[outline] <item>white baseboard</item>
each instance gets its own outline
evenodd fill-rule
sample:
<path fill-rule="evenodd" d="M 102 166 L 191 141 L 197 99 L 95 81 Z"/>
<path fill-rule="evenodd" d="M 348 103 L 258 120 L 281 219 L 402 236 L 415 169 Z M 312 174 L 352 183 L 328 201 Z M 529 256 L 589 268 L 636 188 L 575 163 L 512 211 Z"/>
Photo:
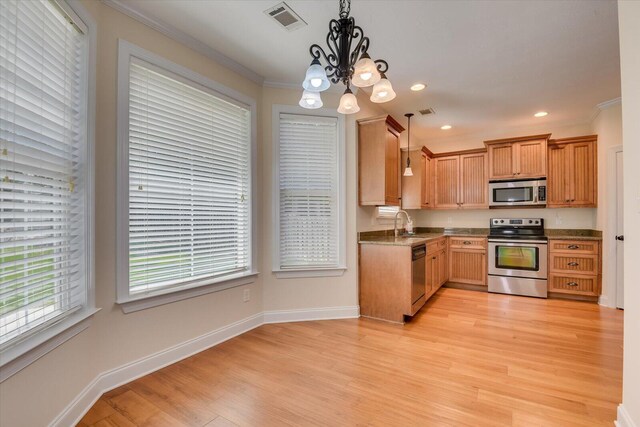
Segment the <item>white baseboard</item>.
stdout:
<path fill-rule="evenodd" d="M 359 306 L 345 306 L 341 307 L 330 307 L 303 309 L 264 311 L 264 324 L 304 321 L 338 319 L 355 318 L 359 318 Z"/>
<path fill-rule="evenodd" d="M 615 422 L 616 427 L 640 427 L 640 425 L 635 423 L 631 418 L 624 405 L 620 404 L 617 411 L 617 419 Z"/>
<path fill-rule="evenodd" d="M 609 307 L 609 299 L 607 295 L 600 295 L 598 302 L 599 305 Z"/>
<path fill-rule="evenodd" d="M 77 424 L 84 415 L 102 394 L 117 387 L 195 354 L 255 328 L 263 324 L 263 313 L 257 314 L 169 348 L 119 367 L 103 373 L 94 379 L 52 422 L 49 426 L 58 426 L 65 427 Z"/>
<path fill-rule="evenodd" d="M 82 391 L 50 424 L 50 427 L 65 427 L 77 424 L 84 415 L 99 398 L 104 393 L 167 366 L 249 331 L 264 324 L 300 321 L 354 318 L 359 317 L 359 306 L 347 306 L 345 307 L 333 307 L 261 312 L 198 337 L 100 374 L 89 384 Z"/>

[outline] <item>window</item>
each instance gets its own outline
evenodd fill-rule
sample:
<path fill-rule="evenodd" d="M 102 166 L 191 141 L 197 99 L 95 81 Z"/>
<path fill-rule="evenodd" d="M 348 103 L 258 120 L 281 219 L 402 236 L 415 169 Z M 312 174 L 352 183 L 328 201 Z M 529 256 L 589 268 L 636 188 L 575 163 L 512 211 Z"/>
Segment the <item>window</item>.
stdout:
<path fill-rule="evenodd" d="M 120 141 L 125 163 L 120 165 L 124 173 L 120 197 L 126 217 L 121 219 L 119 232 L 126 248 L 119 264 L 120 277 L 118 300 L 124 302 L 215 283 L 252 274 L 252 215 L 251 191 L 252 107 L 212 89 L 214 83 L 148 53 L 135 55 L 136 48 L 128 44 L 120 44 L 125 56 L 121 58 L 126 80 L 126 138 Z"/>
<path fill-rule="evenodd" d="M 65 5 L 52 2 L 3 0 L 0 4 L 0 309 L 0 347 L 3 363 L 9 362 L 93 313 L 90 259 L 91 179 L 89 161 L 92 155 L 89 140 L 89 39 L 87 26 Z"/>
<path fill-rule="evenodd" d="M 284 276 L 286 272 L 312 271 L 312 275 L 341 274 L 345 266 L 344 210 L 344 165 L 343 122 L 332 112 L 319 114 L 314 110 L 315 115 L 295 114 L 297 109 L 289 109 L 282 106 L 274 110 L 276 124 L 274 138 L 276 149 L 277 166 L 275 187 L 276 191 L 277 216 L 276 223 L 277 250 L 274 259 L 274 270 Z"/>

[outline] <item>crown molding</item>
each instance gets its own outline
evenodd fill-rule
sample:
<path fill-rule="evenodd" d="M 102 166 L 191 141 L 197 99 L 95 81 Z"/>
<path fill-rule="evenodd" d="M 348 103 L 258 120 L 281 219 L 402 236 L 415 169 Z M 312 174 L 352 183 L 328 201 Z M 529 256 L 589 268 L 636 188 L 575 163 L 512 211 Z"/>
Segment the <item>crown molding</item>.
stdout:
<path fill-rule="evenodd" d="M 597 108 L 600 110 L 603 110 L 619 104 L 621 103 L 621 97 L 619 97 L 597 104 Z"/>
<path fill-rule="evenodd" d="M 187 34 L 164 22 L 148 16 L 128 4 L 124 4 L 121 0 L 100 0 L 106 5 L 157 31 L 174 40 L 200 53 L 218 63 L 252 81 L 261 86 L 264 81 L 264 77 L 237 62 L 203 42 Z"/>

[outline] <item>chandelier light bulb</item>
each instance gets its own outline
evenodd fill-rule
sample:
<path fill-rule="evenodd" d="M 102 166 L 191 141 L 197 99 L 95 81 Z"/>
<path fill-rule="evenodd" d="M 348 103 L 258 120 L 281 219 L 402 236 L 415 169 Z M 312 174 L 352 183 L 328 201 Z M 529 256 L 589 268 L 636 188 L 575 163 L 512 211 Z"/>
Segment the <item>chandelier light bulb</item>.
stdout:
<path fill-rule="evenodd" d="M 323 81 L 322 80 L 321 78 L 312 78 L 310 81 L 311 85 L 315 88 L 317 88 L 321 86 Z"/>
<path fill-rule="evenodd" d="M 321 108 L 323 105 L 319 92 L 316 92 L 305 90 L 299 102 L 300 106 L 307 109 L 314 109 Z"/>
<path fill-rule="evenodd" d="M 305 90 L 310 91 L 320 92 L 325 90 L 330 87 L 330 83 L 327 77 L 325 70 L 320 63 L 318 59 L 314 59 L 311 64 L 307 70 L 305 78 L 302 85 Z"/>
<path fill-rule="evenodd" d="M 375 103 L 382 103 L 387 102 L 395 98 L 396 94 L 392 87 L 390 82 L 383 73 L 379 82 L 374 85 L 372 93 L 370 100 Z"/>
<path fill-rule="evenodd" d="M 344 114 L 352 114 L 357 113 L 360 109 L 359 105 L 358 107 L 357 99 L 350 89 L 347 88 L 341 98 L 339 106 L 337 112 Z"/>

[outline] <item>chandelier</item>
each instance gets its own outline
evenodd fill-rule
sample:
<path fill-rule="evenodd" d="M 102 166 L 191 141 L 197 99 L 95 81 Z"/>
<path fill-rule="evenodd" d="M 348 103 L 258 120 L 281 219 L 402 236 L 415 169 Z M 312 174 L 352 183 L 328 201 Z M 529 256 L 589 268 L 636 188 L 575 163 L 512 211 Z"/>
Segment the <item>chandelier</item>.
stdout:
<path fill-rule="evenodd" d="M 372 60 L 368 53 L 369 43 L 369 38 L 364 36 L 362 28 L 356 25 L 353 17 L 349 17 L 351 0 L 340 0 L 339 20 L 332 19 L 329 24 L 329 32 L 326 38 L 329 54 L 320 46 L 314 43 L 310 48 L 312 60 L 302 84 L 304 90 L 299 105 L 305 108 L 314 109 L 322 107 L 321 92 L 329 88 L 332 83 L 336 84 L 342 82 L 346 87 L 337 111 L 343 114 L 350 114 L 357 113 L 360 109 L 355 96 L 350 89 L 351 84 L 357 87 L 366 87 L 373 86 L 370 100 L 375 103 L 387 102 L 397 97 L 391 85 L 385 74 L 388 69 L 387 61 L 380 59 Z M 321 58 L 327 64 L 324 68 L 321 64 Z"/>

